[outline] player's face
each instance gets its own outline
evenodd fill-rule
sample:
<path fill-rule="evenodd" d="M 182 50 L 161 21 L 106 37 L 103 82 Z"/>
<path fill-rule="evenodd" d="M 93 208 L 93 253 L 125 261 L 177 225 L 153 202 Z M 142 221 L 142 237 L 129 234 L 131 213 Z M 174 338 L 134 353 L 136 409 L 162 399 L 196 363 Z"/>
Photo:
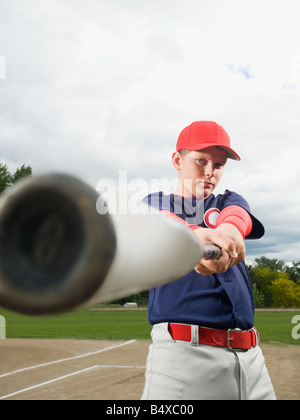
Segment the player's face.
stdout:
<path fill-rule="evenodd" d="M 222 176 L 227 159 L 227 153 L 223 149 L 216 147 L 212 147 L 199 151 L 191 151 L 181 156 L 178 151 L 173 154 L 173 164 L 178 173 L 178 185 L 176 193 L 187 197 L 202 197 L 207 198 L 214 190 L 218 184 Z"/>

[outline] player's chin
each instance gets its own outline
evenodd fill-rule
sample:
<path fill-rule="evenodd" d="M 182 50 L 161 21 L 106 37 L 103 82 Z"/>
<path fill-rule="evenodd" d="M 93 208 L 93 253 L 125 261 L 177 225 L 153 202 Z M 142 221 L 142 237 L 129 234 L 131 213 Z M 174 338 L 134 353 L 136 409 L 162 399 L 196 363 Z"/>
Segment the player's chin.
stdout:
<path fill-rule="evenodd" d="M 215 187 L 212 183 L 210 186 L 204 187 L 203 196 L 204 194 L 204 199 L 208 198 L 212 193 L 214 191 Z"/>

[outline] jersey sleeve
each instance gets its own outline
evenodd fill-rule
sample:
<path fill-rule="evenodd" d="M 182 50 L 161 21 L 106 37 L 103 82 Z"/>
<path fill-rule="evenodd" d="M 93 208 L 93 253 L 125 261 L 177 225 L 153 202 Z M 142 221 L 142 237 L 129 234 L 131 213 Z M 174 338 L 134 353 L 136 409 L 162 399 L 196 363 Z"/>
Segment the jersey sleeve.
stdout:
<path fill-rule="evenodd" d="M 145 197 L 142 201 L 142 202 L 159 210 L 169 211 L 172 212 L 172 205 L 170 201 L 164 193 L 160 191 L 161 192 L 152 193 Z"/>
<path fill-rule="evenodd" d="M 246 239 L 259 239 L 264 236 L 265 231 L 264 227 L 260 221 L 251 213 L 251 210 L 249 205 L 247 201 L 240 195 L 234 192 L 227 190 L 226 189 L 224 196 L 224 201 L 223 208 L 234 205 L 237 206 L 241 207 L 246 210 L 249 214 L 251 218 L 252 222 L 252 229 L 250 233 L 246 236 Z"/>

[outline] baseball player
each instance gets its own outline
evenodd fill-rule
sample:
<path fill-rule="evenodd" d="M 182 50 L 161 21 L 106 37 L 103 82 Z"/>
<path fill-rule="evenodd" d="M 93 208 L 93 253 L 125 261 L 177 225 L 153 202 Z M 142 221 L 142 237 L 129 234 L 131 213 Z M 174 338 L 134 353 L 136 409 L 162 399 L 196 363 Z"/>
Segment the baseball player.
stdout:
<path fill-rule="evenodd" d="M 152 194 L 145 198 L 145 202 L 184 223 L 192 229 L 202 243 L 212 243 L 222 248 L 222 256 L 217 260 L 201 260 L 189 274 L 174 282 L 150 290 L 148 310 L 148 319 L 152 327 L 152 339 L 147 360 L 146 377 L 142 399 L 185 400 L 226 400 L 276 399 L 259 344 L 259 335 L 254 326 L 254 302 L 251 282 L 244 262 L 245 254 L 245 239 L 260 239 L 264 233 L 263 225 L 252 215 L 247 201 L 237 193 L 227 190 L 222 194 L 215 196 L 213 192 L 221 179 L 227 159 L 241 160 L 239 156 L 230 146 L 230 139 L 226 131 L 217 123 L 210 121 L 197 121 L 182 130 L 179 136 L 176 149 L 172 156 L 173 165 L 178 174 L 178 182 L 175 193 L 167 196 L 160 192 Z"/>

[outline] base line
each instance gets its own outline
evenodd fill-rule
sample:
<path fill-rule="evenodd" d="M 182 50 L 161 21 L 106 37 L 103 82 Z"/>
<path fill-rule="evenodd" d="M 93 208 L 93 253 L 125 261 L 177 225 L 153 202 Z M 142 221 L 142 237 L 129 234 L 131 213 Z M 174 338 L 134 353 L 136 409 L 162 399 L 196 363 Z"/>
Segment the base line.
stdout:
<path fill-rule="evenodd" d="M 0 378 L 2 378 L 18 373 L 47 366 L 60 363 L 67 361 L 81 358 L 86 357 L 97 354 L 107 351 L 131 344 L 131 343 L 135 342 L 135 340 L 131 340 L 114 346 L 111 346 L 100 350 L 72 357 L 58 360 L 37 365 L 32 366 L 20 369 L 4 374 L 0 375 Z"/>
<path fill-rule="evenodd" d="M 45 382 L 20 390 L 4 396 L 0 397 L 0 400 L 4 400 L 5 399 L 25 392 L 31 390 L 50 384 L 67 378 L 72 376 L 76 375 L 89 371 L 93 369 L 98 368 L 98 365 L 94 365 L 96 366 L 91 367 L 62 376 Z"/>
<path fill-rule="evenodd" d="M 134 369 L 144 369 L 147 367 L 145 366 L 138 366 L 122 365 L 98 365 L 99 368 L 117 368 Z"/>

